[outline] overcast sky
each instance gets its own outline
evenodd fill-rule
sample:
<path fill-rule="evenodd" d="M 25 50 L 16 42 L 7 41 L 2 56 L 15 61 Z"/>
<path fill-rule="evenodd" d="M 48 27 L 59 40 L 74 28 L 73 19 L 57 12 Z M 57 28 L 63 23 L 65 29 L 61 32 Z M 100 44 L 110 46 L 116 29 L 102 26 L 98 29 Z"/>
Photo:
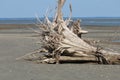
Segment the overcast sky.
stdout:
<path fill-rule="evenodd" d="M 0 0 L 0 18 L 20 18 L 35 17 L 36 13 L 39 17 L 43 17 L 46 12 L 47 8 L 52 9 L 51 13 L 49 13 L 49 16 L 52 16 L 53 12 L 54 13 L 57 0 Z M 67 1 L 63 9 L 64 16 L 67 17 L 69 14 L 69 3 L 72 3 L 73 11 L 73 17 L 120 17 L 120 0 L 67 0 Z"/>

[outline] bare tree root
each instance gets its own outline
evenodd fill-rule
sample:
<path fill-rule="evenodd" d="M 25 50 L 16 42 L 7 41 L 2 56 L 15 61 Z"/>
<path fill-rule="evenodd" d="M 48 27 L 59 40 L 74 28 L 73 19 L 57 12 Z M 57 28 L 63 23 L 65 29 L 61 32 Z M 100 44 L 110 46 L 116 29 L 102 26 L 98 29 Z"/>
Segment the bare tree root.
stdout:
<path fill-rule="evenodd" d="M 83 62 L 88 62 L 102 64 L 119 64 L 120 62 L 120 54 L 115 52 L 107 51 L 102 48 L 95 46 L 91 45 L 94 43 L 91 44 L 91 41 L 85 40 L 82 39 L 82 34 L 85 34 L 89 32 L 81 29 L 83 28 L 80 27 L 80 20 L 75 21 L 71 20 L 71 16 L 70 17 L 69 19 L 63 20 L 62 12 L 62 8 L 66 0 L 58 0 L 58 5 L 56 13 L 56 15 L 55 19 L 52 20 L 54 21 L 50 21 L 46 15 L 44 21 L 40 21 L 39 27 L 40 31 L 36 31 L 40 36 L 42 45 L 41 49 L 38 50 L 32 53 L 31 53 L 19 58 L 20 59 L 22 58 L 26 60 L 37 61 L 40 63 L 54 63 L 58 64 L 61 62 Z M 72 8 L 70 4 L 70 10 L 72 13 Z M 27 56 L 33 56 L 31 57 L 27 58 L 29 57 Z M 72 15 L 71 13 L 69 14 Z"/>

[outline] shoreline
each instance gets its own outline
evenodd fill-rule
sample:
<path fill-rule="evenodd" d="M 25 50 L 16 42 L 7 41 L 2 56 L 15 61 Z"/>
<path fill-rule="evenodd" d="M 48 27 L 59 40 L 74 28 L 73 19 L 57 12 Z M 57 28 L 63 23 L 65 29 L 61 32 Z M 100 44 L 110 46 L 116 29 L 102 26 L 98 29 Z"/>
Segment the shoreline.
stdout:
<path fill-rule="evenodd" d="M 120 46 L 120 27 L 105 27 L 95 26 L 97 27 L 93 26 L 88 26 L 90 27 L 86 26 L 81 27 L 83 28 L 83 29 L 88 31 L 88 34 L 84 34 L 83 37 L 83 38 L 88 39 L 96 40 L 100 40 L 102 44 L 106 44 L 101 46 L 105 47 L 104 46 L 106 47 L 111 46 L 112 48 L 112 44 L 114 46 L 118 46 L 116 50 L 120 52 L 119 48 Z M 38 27 L 34 24 L 0 24 L 0 34 L 20 34 L 24 35 L 25 34 L 29 35 L 32 34 L 37 34 L 31 29 L 29 28 L 31 28 L 35 29 L 36 31 Z"/>
<path fill-rule="evenodd" d="M 34 27 L 36 25 L 34 24 L 0 24 L 0 30 L 7 29 L 25 29 L 29 27 Z"/>
<path fill-rule="evenodd" d="M 35 44 L 40 40 L 34 35 L 38 35 L 28 28 L 23 28 L 29 26 L 27 25 L 6 25 L 2 25 L 2 27 L 8 27 L 7 29 L 0 29 L 0 76 L 1 80 L 48 80 L 46 79 L 55 80 L 77 80 L 81 79 L 88 80 L 109 80 L 119 80 L 120 78 L 119 76 L 120 72 L 120 66 L 118 65 L 112 66 L 114 65 L 103 65 L 85 64 L 70 64 L 72 63 L 56 65 L 48 64 L 38 64 L 21 60 L 18 61 L 15 59 L 26 54 L 32 52 L 40 47 L 40 44 Z M 114 31 L 111 31 L 112 29 L 107 28 L 106 33 L 102 33 L 103 29 L 98 28 L 83 27 L 84 29 L 89 31 L 89 33 L 84 35 L 83 38 L 85 38 L 95 40 L 101 40 L 102 42 L 102 44 L 101 45 L 108 48 L 108 47 L 120 52 L 120 45 L 117 43 L 110 43 L 105 42 L 105 40 L 113 37 L 113 35 L 111 35 Z M 120 31 L 117 36 L 120 37 Z M 34 25 L 29 25 L 31 27 L 34 27 Z M 8 26 L 13 26 L 12 28 L 8 28 L 10 27 Z M 96 32 L 99 30 L 99 33 Z M 114 29 L 115 30 L 116 30 L 116 28 Z M 20 27 L 22 26 L 22 28 Z M 107 33 L 108 31 L 109 33 Z M 109 36 L 107 35 L 109 34 Z"/>

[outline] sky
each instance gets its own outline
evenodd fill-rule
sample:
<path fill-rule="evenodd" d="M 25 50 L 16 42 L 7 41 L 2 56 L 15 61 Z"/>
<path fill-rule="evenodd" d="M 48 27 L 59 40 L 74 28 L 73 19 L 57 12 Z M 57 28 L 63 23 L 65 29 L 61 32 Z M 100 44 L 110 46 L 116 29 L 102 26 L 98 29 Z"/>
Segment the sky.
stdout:
<path fill-rule="evenodd" d="M 36 15 L 40 17 L 44 17 L 44 14 L 45 16 L 47 9 L 49 14 L 48 16 L 52 17 L 55 12 L 55 8 L 57 4 L 57 0 L 0 0 L 0 18 L 28 18 L 35 17 Z M 120 17 L 120 0 L 67 0 L 64 7 L 63 8 L 63 13 L 64 17 L 68 17 L 69 15 L 69 3 L 73 4 L 72 5 L 73 12 L 72 15 L 74 17 Z"/>

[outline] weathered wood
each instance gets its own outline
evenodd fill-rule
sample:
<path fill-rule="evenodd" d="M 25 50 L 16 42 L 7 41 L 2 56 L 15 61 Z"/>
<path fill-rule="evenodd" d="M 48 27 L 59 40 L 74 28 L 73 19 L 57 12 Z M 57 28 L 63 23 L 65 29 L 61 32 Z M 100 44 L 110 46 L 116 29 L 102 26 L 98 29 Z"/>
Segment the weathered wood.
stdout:
<path fill-rule="evenodd" d="M 93 46 L 87 41 L 82 39 L 81 35 L 85 33 L 88 33 L 88 31 L 82 30 L 82 28 L 80 26 L 80 20 L 74 21 L 70 20 L 70 18 L 67 20 L 63 20 L 62 12 L 62 8 L 66 0 L 58 0 L 58 4 L 56 16 L 53 22 L 50 21 L 46 15 L 45 22 L 41 22 L 39 26 L 40 30 L 40 32 L 36 32 L 40 34 L 40 36 L 42 44 L 42 49 L 43 47 L 46 51 L 45 50 L 46 55 L 43 55 L 44 58 L 38 57 L 42 55 L 37 55 L 37 57 L 36 58 L 35 55 L 29 59 L 27 60 L 33 60 L 31 59 L 38 60 L 37 59 L 44 63 L 55 63 L 53 62 L 59 63 L 59 61 L 89 61 L 93 62 L 94 61 L 103 64 L 119 64 L 120 62 L 120 54 L 115 52 L 107 51 L 101 48 Z M 44 53 L 44 51 L 37 50 L 40 51 L 37 53 Z M 24 58 L 25 60 L 25 57 Z"/>
<path fill-rule="evenodd" d="M 58 0 L 57 13 L 56 22 L 60 21 L 58 20 L 63 20 L 62 12 L 62 8 L 66 0 Z"/>
<path fill-rule="evenodd" d="M 82 57 L 78 57 L 68 56 L 60 56 L 59 62 L 62 63 L 92 63 L 97 64 L 99 62 L 97 61 L 95 56 Z M 42 61 L 38 61 L 38 62 L 43 63 L 49 63 L 47 64 L 55 63 L 57 61 L 53 58 L 49 58 L 47 59 L 46 59 Z"/>

